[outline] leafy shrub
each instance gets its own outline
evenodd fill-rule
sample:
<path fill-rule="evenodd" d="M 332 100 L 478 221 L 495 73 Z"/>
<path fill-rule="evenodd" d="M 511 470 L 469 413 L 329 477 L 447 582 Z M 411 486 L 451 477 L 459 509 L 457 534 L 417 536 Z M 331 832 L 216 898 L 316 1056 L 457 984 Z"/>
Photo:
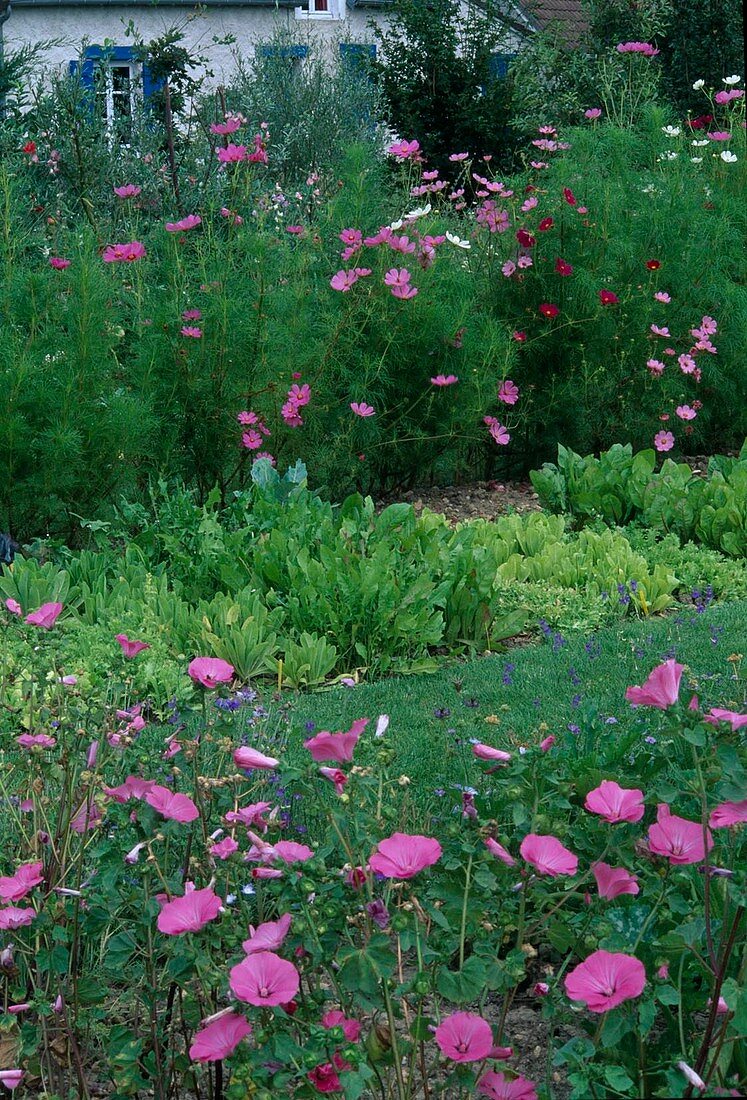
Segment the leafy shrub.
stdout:
<path fill-rule="evenodd" d="M 546 463 L 542 469 L 531 473 L 532 482 L 543 502 L 553 510 L 568 513 L 583 522 L 599 517 L 610 523 L 625 523 L 634 518 L 653 530 L 676 533 L 684 541 L 697 541 L 736 558 L 743 558 L 747 550 L 747 446 L 746 442 L 737 458 L 715 457 L 710 460 L 707 478 L 700 477 L 686 464 L 666 460 L 656 473 L 654 451 L 633 452 L 631 446 L 616 445 L 597 457 L 582 458 L 560 446 L 557 465 Z"/>

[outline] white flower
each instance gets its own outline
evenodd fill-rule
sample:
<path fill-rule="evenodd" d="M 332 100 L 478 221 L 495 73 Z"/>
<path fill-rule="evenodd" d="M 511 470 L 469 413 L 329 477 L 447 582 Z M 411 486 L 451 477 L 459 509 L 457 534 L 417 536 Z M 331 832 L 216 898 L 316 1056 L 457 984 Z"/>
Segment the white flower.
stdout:
<path fill-rule="evenodd" d="M 669 125 L 662 127 L 662 132 L 671 137 L 675 137 L 681 135 L 681 129 L 678 127 Z"/>
<path fill-rule="evenodd" d="M 733 163 L 737 162 L 738 158 L 735 154 L 728 150 L 724 150 L 720 155 L 720 158 L 727 163 Z"/>
<path fill-rule="evenodd" d="M 403 219 L 398 219 L 392 223 L 388 228 L 393 231 L 396 231 L 402 228 L 403 224 Z"/>
<path fill-rule="evenodd" d="M 423 207 L 418 207 L 404 215 L 404 220 L 408 221 L 417 219 L 426 215 L 431 212 L 432 207 L 430 202 Z"/>
<path fill-rule="evenodd" d="M 659 161 L 667 160 L 668 161 L 672 161 L 677 158 L 678 155 L 677 152 L 671 150 L 667 150 L 657 156 Z"/>
<path fill-rule="evenodd" d="M 458 235 L 447 232 L 446 237 L 448 241 L 457 247 L 467 250 L 471 249 L 471 245 L 469 241 L 460 239 Z"/>
<path fill-rule="evenodd" d="M 723 83 L 728 86 L 734 85 L 740 82 L 741 78 L 742 79 L 740 75 L 733 75 L 723 79 Z"/>
<path fill-rule="evenodd" d="M 691 143 L 692 146 L 697 147 L 704 147 L 710 144 L 708 139 L 701 140 L 693 140 Z"/>
<path fill-rule="evenodd" d="M 702 162 L 703 158 L 701 157 L 691 157 L 690 159 L 692 163 L 697 164 Z"/>
<path fill-rule="evenodd" d="M 704 79 L 700 79 L 694 82 L 692 86 L 693 90 L 699 91 L 703 89 L 705 85 Z"/>

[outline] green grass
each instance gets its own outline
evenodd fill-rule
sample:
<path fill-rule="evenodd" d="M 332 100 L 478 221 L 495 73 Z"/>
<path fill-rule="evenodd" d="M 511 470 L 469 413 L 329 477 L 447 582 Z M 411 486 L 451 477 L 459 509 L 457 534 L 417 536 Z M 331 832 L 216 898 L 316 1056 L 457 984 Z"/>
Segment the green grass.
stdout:
<path fill-rule="evenodd" d="M 632 707 L 623 699 L 626 686 L 643 682 L 654 666 L 672 655 L 687 666 L 680 697 L 693 688 L 704 704 L 744 708 L 747 691 L 739 662 L 728 658 L 736 653 L 747 654 L 747 600 L 711 607 L 700 613 L 688 610 L 669 617 L 606 628 L 593 635 L 572 637 L 560 645 L 552 640 L 463 663 L 451 663 L 437 674 L 394 678 L 371 684 L 297 697 L 291 709 L 291 732 L 286 755 L 290 763 L 308 763 L 308 757 L 302 747 L 305 722 L 313 722 L 316 729 L 346 730 L 354 718 L 367 716 L 373 720 L 356 754 L 356 763 L 365 764 L 372 759 L 370 732 L 379 714 L 387 713 L 391 720 L 385 741 L 396 747 L 398 770 L 409 777 L 412 802 L 426 814 L 433 811 L 434 801 L 441 798 L 457 803 L 460 795 L 451 789 L 456 784 L 471 785 L 479 780 L 468 739 L 475 738 L 512 752 L 524 745 L 535 745 L 550 732 L 558 738 L 554 753 L 615 759 L 615 745 L 621 746 L 617 761 L 624 767 L 624 757 L 648 735 L 656 734 L 662 719 L 659 712 Z M 450 714 L 439 718 L 434 713 L 446 709 Z M 580 727 L 578 735 L 569 731 L 569 725 Z M 443 788 L 448 795 L 433 795 Z"/>

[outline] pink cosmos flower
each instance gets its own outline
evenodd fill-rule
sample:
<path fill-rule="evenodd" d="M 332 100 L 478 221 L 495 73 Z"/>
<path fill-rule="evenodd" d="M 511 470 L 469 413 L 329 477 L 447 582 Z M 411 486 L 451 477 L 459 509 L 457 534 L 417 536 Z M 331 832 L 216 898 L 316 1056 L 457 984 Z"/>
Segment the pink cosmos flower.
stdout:
<path fill-rule="evenodd" d="M 361 1032 L 361 1023 L 356 1018 L 347 1018 L 341 1010 L 329 1010 L 322 1017 L 321 1022 L 323 1027 L 330 1029 L 337 1027 L 341 1027 L 343 1031 L 346 1041 L 355 1043 L 359 1041 Z"/>
<path fill-rule="evenodd" d="M 639 996 L 645 987 L 646 977 L 644 965 L 635 956 L 598 950 L 577 966 L 567 975 L 564 982 L 567 995 L 571 1000 L 584 1002 L 590 1011 L 597 1013 L 607 1012 L 628 1000 Z"/>
<path fill-rule="evenodd" d="M 449 155 L 449 161 L 454 162 L 461 162 L 469 158 L 470 153 L 466 152 L 461 153 L 457 153 Z"/>
<path fill-rule="evenodd" d="M 56 602 L 49 602 L 43 604 L 34 612 L 26 616 L 25 622 L 29 624 L 38 626 L 43 629 L 48 630 L 52 628 L 63 609 L 63 604 Z"/>
<path fill-rule="evenodd" d="M 300 983 L 299 973 L 293 964 L 270 951 L 262 951 L 248 956 L 231 969 L 229 980 L 230 987 L 235 996 L 240 1000 L 258 1007 L 270 1007 L 280 1005 L 291 1001 L 298 991 Z"/>
<path fill-rule="evenodd" d="M 697 415 L 697 411 L 689 405 L 679 405 L 675 411 L 677 416 L 684 421 L 689 421 L 695 419 Z"/>
<path fill-rule="evenodd" d="M 730 140 L 732 136 L 730 132 L 722 131 L 717 131 L 715 132 L 708 132 L 707 137 L 712 141 L 721 142 Z"/>
<path fill-rule="evenodd" d="M 435 1031 L 435 1040 L 443 1055 L 450 1060 L 456 1062 L 468 1062 L 481 1061 L 489 1056 L 493 1044 L 492 1029 L 487 1021 L 477 1014 L 468 1012 L 457 1012 L 444 1019 Z"/>
<path fill-rule="evenodd" d="M 501 1072 L 489 1070 L 480 1079 L 477 1084 L 477 1093 L 488 1098 L 488 1100 L 538 1100 L 534 1082 L 522 1076 L 510 1078 Z"/>
<path fill-rule="evenodd" d="M 659 326 L 655 324 L 651 324 L 650 330 L 653 334 L 664 337 L 668 337 L 671 335 L 667 326 Z"/>
<path fill-rule="evenodd" d="M 712 708 L 710 712 L 702 719 L 709 724 L 716 724 L 719 722 L 729 723 L 733 732 L 737 732 L 740 728 L 747 727 L 747 714 L 742 714 L 720 708 Z"/>
<path fill-rule="evenodd" d="M 666 709 L 678 701 L 681 677 L 685 666 L 679 664 L 672 658 L 655 668 L 649 676 L 642 687 L 634 686 L 626 688 L 625 698 L 628 702 L 638 705 L 652 706 L 658 709 Z"/>
<path fill-rule="evenodd" d="M 258 769 L 265 770 L 273 770 L 278 766 L 279 761 L 256 750 L 247 746 L 242 746 L 234 751 L 233 755 L 233 759 L 236 766 L 241 769 L 248 770 Z"/>
<path fill-rule="evenodd" d="M 23 734 L 16 738 L 16 742 L 23 748 L 30 749 L 37 747 L 45 749 L 52 749 L 56 744 L 56 739 L 46 734 Z"/>
<path fill-rule="evenodd" d="M 198 891 L 193 884 L 187 883 L 185 887 L 185 894 L 163 904 L 157 919 L 158 930 L 167 935 L 181 935 L 185 933 L 199 931 L 218 916 L 222 904 L 220 899 L 209 886 Z"/>
<path fill-rule="evenodd" d="M 475 742 L 472 746 L 473 754 L 479 759 L 492 762 L 505 763 L 511 760 L 511 754 L 480 742 Z"/>
<path fill-rule="evenodd" d="M 102 260 L 107 263 L 120 262 L 133 262 L 146 256 L 146 251 L 145 246 L 140 242 L 135 241 L 131 242 L 111 245 L 106 247 L 102 255 Z"/>
<path fill-rule="evenodd" d="M 362 402 L 354 402 L 350 404 L 351 410 L 358 416 L 362 418 L 367 418 L 375 415 L 376 409 L 369 405 L 364 401 Z"/>
<path fill-rule="evenodd" d="M 193 800 L 184 794 L 174 792 L 165 787 L 154 784 L 145 794 L 144 800 L 165 818 L 182 823 L 187 823 L 194 820 L 199 816 L 199 812 Z"/>
<path fill-rule="evenodd" d="M 235 671 L 232 665 L 223 659 L 207 657 L 197 657 L 192 660 L 188 667 L 188 674 L 196 682 L 208 689 L 215 689 L 219 683 L 227 683 L 233 678 Z"/>
<path fill-rule="evenodd" d="M 616 47 L 618 53 L 638 53 L 649 58 L 652 58 L 661 52 L 652 45 L 648 43 L 634 41 L 634 42 L 619 43 Z"/>
<path fill-rule="evenodd" d="M 43 861 L 20 865 L 12 876 L 0 876 L 0 898 L 4 903 L 18 901 L 27 896 L 34 887 L 43 881 Z"/>
<path fill-rule="evenodd" d="M 743 98 L 746 92 L 742 89 L 733 88 L 728 90 L 722 90 L 716 93 L 714 98 L 716 103 L 720 105 L 725 105 L 735 99 Z"/>
<path fill-rule="evenodd" d="M 747 823 L 747 799 L 738 802 L 730 801 L 719 804 L 711 813 L 709 817 L 709 825 L 713 828 L 720 828 L 736 826 L 737 825 Z"/>
<path fill-rule="evenodd" d="M 648 828 L 648 845 L 651 852 L 669 859 L 670 864 L 677 865 L 697 863 L 705 859 L 706 847 L 710 851 L 714 843 L 710 830 L 706 830 L 704 843 L 704 830 L 701 824 L 671 814 L 669 806 L 665 804 L 659 804 L 657 808 L 657 822 Z"/>
<path fill-rule="evenodd" d="M 239 845 L 232 836 L 227 836 L 222 840 L 212 845 L 209 850 L 211 855 L 221 860 L 226 860 L 239 849 Z"/>
<path fill-rule="evenodd" d="M 546 318 L 551 319 L 558 315 L 559 311 L 559 307 L 552 303 L 542 303 L 538 308 L 539 313 Z"/>
<path fill-rule="evenodd" d="M 210 128 L 211 133 L 222 136 L 226 136 L 236 132 L 243 125 L 243 118 L 236 116 L 228 116 L 223 123 L 211 123 Z"/>
<path fill-rule="evenodd" d="M 198 339 L 202 338 L 202 331 L 199 327 L 189 326 L 183 326 L 180 331 L 182 335 L 189 338 Z"/>
<path fill-rule="evenodd" d="M 554 877 L 561 875 L 572 875 L 576 873 L 578 866 L 578 857 L 566 848 L 562 844 L 557 838 L 551 835 L 527 834 L 520 846 L 520 853 L 523 859 L 533 867 L 538 873 Z"/>
<path fill-rule="evenodd" d="M 408 269 L 404 269 L 391 268 L 386 273 L 384 277 L 384 284 L 390 287 L 408 287 L 411 279 L 411 274 Z"/>
<path fill-rule="evenodd" d="M 250 925 L 250 938 L 242 942 L 243 951 L 248 955 L 266 951 L 274 951 L 281 947 L 289 931 L 292 920 L 291 914 L 287 913 L 280 917 L 278 921 L 271 921 L 260 924 L 256 929 Z"/>
<path fill-rule="evenodd" d="M 621 787 L 614 781 L 603 780 L 599 786 L 587 794 L 585 802 L 586 811 L 600 815 L 609 823 L 628 822 L 638 822 L 642 817 L 645 811 L 643 791 L 636 789 L 626 789 Z"/>
<path fill-rule="evenodd" d="M 599 108 L 591 108 L 584 111 L 584 116 L 589 120 L 595 120 L 601 117 L 603 111 Z"/>
<path fill-rule="evenodd" d="M 132 184 L 128 184 L 113 188 L 113 192 L 118 198 L 123 199 L 135 198 L 140 195 L 142 190 L 139 186 Z"/>
<path fill-rule="evenodd" d="M 252 1033 L 252 1027 L 245 1018 L 231 1011 L 220 1016 L 195 1034 L 189 1052 L 190 1060 L 202 1063 L 224 1060 L 233 1052 L 241 1041 Z"/>
<path fill-rule="evenodd" d="M 491 854 L 508 866 L 514 866 L 516 862 L 507 849 L 493 838 L 485 838 L 485 845 Z"/>
<path fill-rule="evenodd" d="M 658 360 L 652 358 L 647 361 L 646 366 L 654 377 L 659 377 L 663 372 L 665 368 L 665 364 Z"/>
<path fill-rule="evenodd" d="M 671 296 L 667 292 L 663 292 L 659 291 L 654 294 L 654 300 L 667 304 L 671 302 Z"/>
<path fill-rule="evenodd" d="M 672 449 L 675 443 L 675 436 L 669 431 L 662 431 L 657 432 L 654 438 L 654 447 L 659 452 L 666 452 Z"/>
<path fill-rule="evenodd" d="M 516 265 L 512 260 L 508 260 L 502 265 L 501 269 L 502 273 L 506 278 L 510 278 L 515 273 L 516 269 Z"/>
<path fill-rule="evenodd" d="M 397 160 L 402 162 L 408 159 L 415 161 L 420 160 L 420 143 L 416 140 L 410 141 L 402 140 L 389 146 L 387 152 Z"/>
<path fill-rule="evenodd" d="M 200 216 L 194 214 L 185 217 L 176 222 L 170 222 L 165 224 L 165 228 L 169 233 L 185 232 L 197 227 L 203 222 Z"/>
<path fill-rule="evenodd" d="M 630 874 L 625 868 L 615 867 L 600 861 L 592 864 L 591 868 L 596 881 L 600 897 L 610 900 L 624 894 L 637 895 L 640 889 L 637 878 L 634 874 Z"/>
<path fill-rule="evenodd" d="M 9 613 L 15 616 L 22 616 L 22 609 L 20 604 L 13 598 L 7 598 L 5 601 L 5 606 Z"/>
<path fill-rule="evenodd" d="M 37 914 L 32 908 L 10 906 L 0 910 L 0 930 L 6 931 L 15 930 L 21 927 L 29 925 L 35 918 Z"/>
<path fill-rule="evenodd" d="M 229 219 L 232 224 L 237 226 L 243 224 L 243 218 L 237 213 L 226 207 L 222 207 L 220 210 L 220 215 L 224 218 Z"/>
<path fill-rule="evenodd" d="M 498 391 L 498 400 L 508 405 L 512 406 L 516 404 L 519 398 L 519 389 L 511 379 L 506 379 L 500 385 Z"/>
<path fill-rule="evenodd" d="M 304 742 L 304 747 L 308 749 L 314 761 L 319 762 L 334 761 L 340 763 L 351 761 L 357 742 L 368 723 L 368 718 L 355 720 L 348 732 L 331 733 L 326 731 L 321 731 L 312 738 Z"/>
<path fill-rule="evenodd" d="M 64 270 L 70 266 L 72 261 L 68 259 L 60 257 L 49 257 L 48 263 L 54 270 Z"/>
<path fill-rule="evenodd" d="M 381 841 L 369 861 L 370 869 L 386 878 L 409 879 L 427 867 L 433 865 L 440 859 L 442 852 L 441 844 L 435 839 L 421 835 L 413 835 L 395 832 L 392 836 Z"/>
<path fill-rule="evenodd" d="M 344 293 L 350 290 L 358 280 L 358 276 L 355 270 L 341 270 L 336 273 L 330 281 L 330 286 L 334 289 Z"/>
<path fill-rule="evenodd" d="M 486 416 L 482 418 L 484 422 L 488 427 L 488 430 L 495 443 L 501 445 L 507 445 L 510 441 L 510 435 L 505 426 L 500 423 L 497 419 L 491 416 Z"/>
<path fill-rule="evenodd" d="M 607 289 L 601 289 L 599 292 L 599 297 L 601 304 L 605 306 L 619 303 L 619 299 L 615 293 Z"/>
<path fill-rule="evenodd" d="M 458 376 L 452 375 L 446 375 L 440 374 L 430 379 L 431 384 L 438 387 L 447 387 L 458 383 Z"/>
<path fill-rule="evenodd" d="M 141 652 L 151 647 L 149 644 L 138 640 L 130 640 L 126 634 L 117 634 L 114 639 L 121 645 L 124 657 L 131 660 Z"/>

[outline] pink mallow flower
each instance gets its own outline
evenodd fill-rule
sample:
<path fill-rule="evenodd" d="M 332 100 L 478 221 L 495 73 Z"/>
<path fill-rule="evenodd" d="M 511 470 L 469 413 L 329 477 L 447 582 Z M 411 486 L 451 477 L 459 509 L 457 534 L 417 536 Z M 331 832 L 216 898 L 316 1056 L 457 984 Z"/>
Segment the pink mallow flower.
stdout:
<path fill-rule="evenodd" d="M 220 1016 L 195 1034 L 188 1054 L 192 1061 L 203 1063 L 223 1060 L 232 1054 L 240 1042 L 252 1033 L 252 1027 L 244 1017 L 231 1011 Z"/>
<path fill-rule="evenodd" d="M 636 876 L 628 872 L 625 868 L 614 867 L 604 862 L 600 861 L 592 864 L 591 868 L 596 881 L 600 897 L 610 900 L 624 894 L 637 895 L 640 890 Z"/>
<path fill-rule="evenodd" d="M 285 1004 L 292 1000 L 298 991 L 300 983 L 299 972 L 293 964 L 270 951 L 263 951 L 248 956 L 231 969 L 229 979 L 230 988 L 236 997 L 243 1002 L 259 1007 L 271 1007 Z"/>
<path fill-rule="evenodd" d="M 564 982 L 567 995 L 572 1000 L 585 1003 L 591 1012 L 602 1013 L 609 1011 L 627 1000 L 638 997 L 646 985 L 645 967 L 635 956 L 598 950 L 574 968 L 566 977 Z"/>
<path fill-rule="evenodd" d="M 188 674 L 195 682 L 210 690 L 216 688 L 218 684 L 228 682 L 233 678 L 235 671 L 230 663 L 220 658 L 198 657 L 192 660 L 188 667 Z"/>
<path fill-rule="evenodd" d="M 523 859 L 533 867 L 540 874 L 555 877 L 559 875 L 572 875 L 576 873 L 578 866 L 578 857 L 566 848 L 562 844 L 557 838 L 551 835 L 527 834 L 520 846 L 520 853 Z"/>
<path fill-rule="evenodd" d="M 672 814 L 668 805 L 660 803 L 657 809 L 657 822 L 649 827 L 648 836 L 648 847 L 651 852 L 667 858 L 672 865 L 680 865 L 697 863 L 705 859 L 706 847 L 710 852 L 714 842 L 709 829 L 704 830 L 702 825 Z"/>
<path fill-rule="evenodd" d="M 510 1078 L 505 1076 L 502 1072 L 488 1070 L 479 1080 L 476 1087 L 477 1094 L 492 1100 L 537 1100 L 537 1094 L 534 1082 L 522 1076 Z"/>
<path fill-rule="evenodd" d="M 346 1041 L 354 1043 L 359 1041 L 361 1032 L 361 1023 L 356 1018 L 347 1018 L 341 1010 L 330 1010 L 322 1016 L 321 1022 L 323 1027 L 330 1029 L 337 1027 L 341 1027 L 343 1031 Z"/>
<path fill-rule="evenodd" d="M 38 626 L 43 629 L 48 630 L 52 628 L 63 609 L 63 604 L 58 602 L 49 602 L 43 604 L 35 611 L 26 616 L 25 622 L 29 624 Z"/>
<path fill-rule="evenodd" d="M 165 787 L 155 784 L 143 797 L 146 802 L 165 818 L 182 823 L 187 823 L 198 818 L 199 812 L 193 800 L 184 794 L 174 792 Z"/>
<path fill-rule="evenodd" d="M 236 767 L 246 770 L 252 770 L 256 769 L 265 770 L 273 770 L 278 767 L 279 761 L 256 750 L 247 746 L 242 746 L 234 751 L 233 758 Z"/>
<path fill-rule="evenodd" d="M 8 612 L 13 615 L 19 617 L 22 615 L 22 606 L 14 599 L 9 597 L 5 601 L 5 606 Z"/>
<path fill-rule="evenodd" d="M 711 828 L 719 828 L 730 827 L 742 824 L 747 823 L 747 799 L 736 802 L 732 801 L 719 804 L 711 813 L 709 817 L 709 824 Z"/>
<path fill-rule="evenodd" d="M 710 724 L 716 724 L 721 722 L 730 724 L 732 731 L 736 732 L 741 728 L 747 727 L 747 714 L 742 714 L 733 711 L 720 708 L 712 708 L 708 714 L 704 716 L 703 720 Z"/>
<path fill-rule="evenodd" d="M 480 742 L 475 742 L 472 746 L 473 755 L 479 759 L 491 762 L 502 763 L 506 763 L 511 760 L 511 754 Z"/>
<path fill-rule="evenodd" d="M 0 1070 L 0 1084 L 4 1085 L 7 1089 L 12 1091 L 21 1084 L 26 1072 L 19 1068 L 12 1068 Z"/>
<path fill-rule="evenodd" d="M 320 763 L 330 761 L 342 763 L 351 761 L 357 742 L 369 722 L 367 718 L 354 721 L 349 731 L 345 732 L 332 733 L 325 731 L 321 731 L 312 738 L 304 742 L 304 746 L 311 753 L 313 760 Z"/>
<path fill-rule="evenodd" d="M 289 913 L 280 917 L 278 921 L 264 922 L 255 928 L 250 925 L 250 938 L 242 942 L 242 948 L 247 955 L 251 955 L 266 951 L 274 951 L 281 947 L 290 929 L 292 917 Z"/>
<path fill-rule="evenodd" d="M 221 900 L 210 887 L 198 890 L 189 882 L 185 888 L 185 894 L 163 904 L 157 919 L 158 930 L 167 935 L 181 935 L 188 932 L 198 932 L 217 917 L 221 908 Z"/>
<path fill-rule="evenodd" d="M 493 1046 L 492 1030 L 488 1022 L 479 1015 L 471 1012 L 456 1012 L 444 1019 L 435 1031 L 435 1040 L 443 1055 L 450 1060 L 456 1062 L 474 1062 L 481 1061 L 488 1057 Z"/>
<path fill-rule="evenodd" d="M 508 866 L 514 866 L 516 862 L 507 849 L 493 838 L 489 837 L 485 839 L 485 845 L 488 850 L 493 856 L 501 861 Z"/>
<path fill-rule="evenodd" d="M 221 860 L 226 860 L 239 849 L 239 845 L 232 836 L 227 836 L 222 840 L 212 845 L 209 850 L 211 855 Z"/>
<path fill-rule="evenodd" d="M 0 930 L 7 931 L 15 930 L 28 925 L 34 920 L 37 914 L 34 909 L 27 907 L 22 907 L 10 906 L 0 910 Z"/>
<path fill-rule="evenodd" d="M 645 809 L 643 792 L 639 789 L 626 789 L 621 787 L 614 781 L 603 780 L 599 786 L 587 794 L 585 802 L 586 811 L 600 815 L 609 823 L 628 822 L 637 822 L 642 818 Z"/>
<path fill-rule="evenodd" d="M 678 663 L 672 658 L 658 666 L 652 671 L 643 686 L 631 686 L 626 689 L 625 697 L 627 701 L 636 705 L 650 706 L 659 709 L 666 709 L 678 701 L 681 677 L 685 666 Z"/>
<path fill-rule="evenodd" d="M 27 896 L 34 887 L 43 881 L 42 861 L 20 865 L 12 876 L 0 876 L 0 898 L 5 903 L 18 901 Z"/>
<path fill-rule="evenodd" d="M 319 768 L 319 773 L 334 784 L 336 794 L 341 796 L 344 792 L 344 786 L 348 781 L 348 777 L 341 769 L 323 766 Z"/>
<path fill-rule="evenodd" d="M 440 859 L 442 852 L 441 844 L 435 839 L 421 835 L 413 835 L 395 832 L 392 836 L 381 841 L 368 862 L 372 870 L 386 878 L 409 879 L 427 867 L 433 865 Z"/>
<path fill-rule="evenodd" d="M 130 640 L 126 634 L 117 634 L 114 639 L 121 645 L 124 658 L 133 659 L 141 652 L 151 647 L 148 643 L 136 640 Z"/>

